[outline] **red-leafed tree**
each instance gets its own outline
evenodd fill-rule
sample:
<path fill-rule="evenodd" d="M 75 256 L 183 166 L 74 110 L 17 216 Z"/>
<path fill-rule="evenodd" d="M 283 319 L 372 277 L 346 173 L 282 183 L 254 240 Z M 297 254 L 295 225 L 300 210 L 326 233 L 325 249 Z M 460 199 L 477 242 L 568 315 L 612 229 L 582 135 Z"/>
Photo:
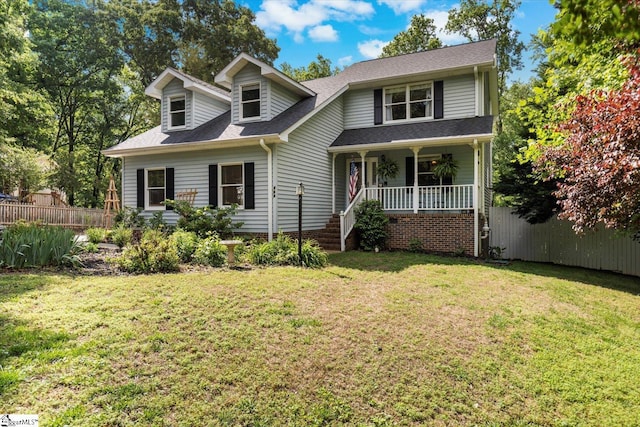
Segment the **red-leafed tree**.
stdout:
<path fill-rule="evenodd" d="M 629 78 L 619 90 L 591 92 L 590 96 L 577 96 L 576 106 L 569 120 L 560 125 L 560 129 L 567 137 L 561 146 L 548 146 L 537 162 L 538 168 L 545 170 L 551 177 L 562 178 L 556 194 L 560 200 L 562 211 L 559 216 L 574 222 L 574 229 L 578 232 L 602 222 L 607 226 L 640 237 L 640 55 L 634 55 L 633 59 L 628 59 Z"/>

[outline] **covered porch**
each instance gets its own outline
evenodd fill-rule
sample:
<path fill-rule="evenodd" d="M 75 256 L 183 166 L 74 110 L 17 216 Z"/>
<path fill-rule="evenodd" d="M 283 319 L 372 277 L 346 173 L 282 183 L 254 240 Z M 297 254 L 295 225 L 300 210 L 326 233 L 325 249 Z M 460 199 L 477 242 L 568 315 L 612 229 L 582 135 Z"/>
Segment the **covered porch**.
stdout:
<path fill-rule="evenodd" d="M 412 214 L 422 217 L 426 215 L 466 215 L 473 217 L 474 225 L 469 228 L 469 233 L 474 234 L 473 255 L 478 256 L 478 246 L 479 213 L 483 213 L 488 202 L 485 197 L 490 180 L 490 142 L 493 135 L 489 132 L 464 135 L 396 140 L 384 142 L 373 141 L 369 143 L 349 144 L 347 139 L 339 140 L 329 148 L 333 161 L 333 177 L 332 200 L 335 214 L 339 214 L 341 221 L 341 248 L 345 251 L 345 242 L 355 223 L 354 207 L 364 200 L 379 200 L 384 211 L 393 217 L 399 213 L 405 221 Z M 458 166 L 454 174 L 445 176 L 435 173 L 438 165 L 447 160 L 452 161 Z M 379 173 L 390 163 L 395 164 L 397 173 L 391 176 Z M 358 141 L 357 132 L 362 130 L 344 131 L 342 137 L 355 137 L 349 141 Z M 367 129 L 365 133 L 371 135 L 371 130 Z"/>

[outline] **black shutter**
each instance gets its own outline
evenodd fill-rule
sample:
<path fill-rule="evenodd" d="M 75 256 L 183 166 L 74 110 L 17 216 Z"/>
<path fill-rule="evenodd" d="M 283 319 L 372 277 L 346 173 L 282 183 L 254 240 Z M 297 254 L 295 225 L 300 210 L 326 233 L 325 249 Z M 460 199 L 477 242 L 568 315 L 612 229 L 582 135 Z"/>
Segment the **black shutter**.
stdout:
<path fill-rule="evenodd" d="M 174 168 L 165 168 L 165 199 L 174 200 L 174 194 L 175 190 L 174 183 Z M 166 206 L 166 210 L 173 210 L 173 206 Z"/>
<path fill-rule="evenodd" d="M 255 209 L 255 194 L 254 163 L 245 163 L 244 166 L 244 209 Z"/>
<path fill-rule="evenodd" d="M 137 187 L 137 207 L 144 209 L 145 205 L 145 173 L 144 169 L 137 169 L 137 183 L 136 181 Z"/>
<path fill-rule="evenodd" d="M 374 89 L 374 125 L 378 125 L 383 123 L 383 108 L 382 89 Z"/>
<path fill-rule="evenodd" d="M 434 81 L 434 119 L 438 119 L 443 118 L 443 81 Z"/>
<path fill-rule="evenodd" d="M 414 184 L 414 157 L 406 157 L 406 168 L 405 166 L 406 174 L 406 186 L 413 186 Z"/>
<path fill-rule="evenodd" d="M 209 165 L 209 205 L 214 208 L 218 208 L 218 179 L 217 164 L 212 164 L 214 165 Z"/>

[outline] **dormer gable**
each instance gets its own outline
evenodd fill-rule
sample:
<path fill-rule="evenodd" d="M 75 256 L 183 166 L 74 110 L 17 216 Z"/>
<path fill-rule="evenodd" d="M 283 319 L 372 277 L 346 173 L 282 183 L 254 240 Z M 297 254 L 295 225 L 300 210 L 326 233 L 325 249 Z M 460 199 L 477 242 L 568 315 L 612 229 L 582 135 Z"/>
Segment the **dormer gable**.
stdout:
<path fill-rule="evenodd" d="M 261 121 L 269 121 L 301 100 L 316 95 L 313 91 L 302 84 L 297 82 L 269 65 L 242 52 L 215 77 L 216 83 L 231 90 L 232 94 L 231 114 L 233 124 Z"/>
<path fill-rule="evenodd" d="M 161 127 L 163 132 L 168 132 L 194 129 L 204 123 L 215 118 L 229 110 L 231 105 L 231 96 L 226 90 L 218 88 L 208 83 L 171 68 L 168 68 L 146 88 L 145 93 L 154 98 L 161 100 Z"/>

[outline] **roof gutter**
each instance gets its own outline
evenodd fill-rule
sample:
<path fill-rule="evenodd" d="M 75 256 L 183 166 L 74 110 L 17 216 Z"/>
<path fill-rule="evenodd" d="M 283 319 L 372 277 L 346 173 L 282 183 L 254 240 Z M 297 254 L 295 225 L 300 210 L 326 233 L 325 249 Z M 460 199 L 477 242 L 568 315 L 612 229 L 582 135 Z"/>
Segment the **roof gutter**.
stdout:
<path fill-rule="evenodd" d="M 394 149 L 410 149 L 413 147 L 418 147 L 465 144 L 475 140 L 479 142 L 490 142 L 494 136 L 491 132 L 487 134 L 478 134 L 458 136 L 421 139 L 401 140 L 377 143 L 350 145 L 333 147 L 330 147 L 326 150 L 331 153 L 349 153 L 359 151 L 389 150 Z"/>
<path fill-rule="evenodd" d="M 260 145 L 260 141 L 263 140 L 269 143 L 278 143 L 282 142 L 278 134 L 265 135 L 221 140 L 214 140 L 190 142 L 179 143 L 150 147 L 146 147 L 123 149 L 110 149 L 102 150 L 101 153 L 106 156 L 116 158 L 123 157 L 180 152 L 195 151 L 206 149 L 217 149 L 256 146 Z"/>

